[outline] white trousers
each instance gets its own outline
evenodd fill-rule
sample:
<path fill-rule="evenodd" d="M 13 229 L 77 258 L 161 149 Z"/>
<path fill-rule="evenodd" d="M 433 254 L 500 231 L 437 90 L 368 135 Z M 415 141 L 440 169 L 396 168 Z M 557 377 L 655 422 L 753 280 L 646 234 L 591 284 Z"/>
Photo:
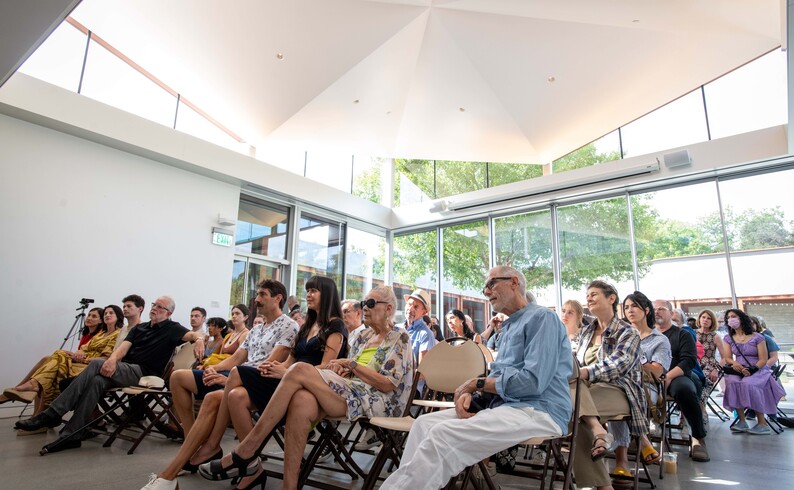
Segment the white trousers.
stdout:
<path fill-rule="evenodd" d="M 560 429 L 549 415 L 530 407 L 516 408 L 503 406 L 493 409 L 482 410 L 469 419 L 458 419 L 453 408 L 419 416 L 414 423 L 408 437 L 400 466 L 381 486 L 381 490 L 396 489 L 440 488 L 466 468 L 496 453 L 533 437 L 557 437 L 561 435 Z"/>

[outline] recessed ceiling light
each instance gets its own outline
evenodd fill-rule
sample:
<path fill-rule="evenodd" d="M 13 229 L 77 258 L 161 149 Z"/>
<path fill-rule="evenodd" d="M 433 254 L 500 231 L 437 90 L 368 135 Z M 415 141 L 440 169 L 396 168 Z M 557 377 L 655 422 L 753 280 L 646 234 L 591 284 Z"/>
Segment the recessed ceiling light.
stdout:
<path fill-rule="evenodd" d="M 464 107 L 460 107 L 459 110 L 461 112 L 465 112 L 466 109 Z"/>
<path fill-rule="evenodd" d="M 284 54 L 282 53 L 277 53 L 276 56 L 277 59 L 280 60 L 284 60 Z"/>
<path fill-rule="evenodd" d="M 548 82 L 551 83 L 555 82 L 556 80 L 557 79 L 553 76 L 549 76 L 547 79 Z"/>
<path fill-rule="evenodd" d="M 386 114 L 386 115 L 390 115 L 391 113 L 391 111 L 387 111 Z"/>
<path fill-rule="evenodd" d="M 638 19 L 634 19 L 633 18 L 632 23 L 638 23 L 641 21 Z"/>
<path fill-rule="evenodd" d="M 355 99 L 353 102 L 354 104 L 358 104 L 360 101 L 359 99 Z"/>

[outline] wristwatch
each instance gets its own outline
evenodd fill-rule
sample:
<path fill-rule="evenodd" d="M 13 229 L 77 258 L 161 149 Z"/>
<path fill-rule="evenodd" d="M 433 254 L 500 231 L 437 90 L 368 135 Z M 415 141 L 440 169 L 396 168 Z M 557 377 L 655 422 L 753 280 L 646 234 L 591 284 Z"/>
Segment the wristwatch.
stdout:
<path fill-rule="evenodd" d="M 349 363 L 348 368 L 351 373 L 357 366 L 358 368 L 358 364 L 355 360 L 351 360 Z"/>
<path fill-rule="evenodd" d="M 485 378 L 481 377 L 482 378 L 477 378 L 476 384 L 476 388 L 477 390 L 481 390 L 484 388 L 485 384 Z"/>

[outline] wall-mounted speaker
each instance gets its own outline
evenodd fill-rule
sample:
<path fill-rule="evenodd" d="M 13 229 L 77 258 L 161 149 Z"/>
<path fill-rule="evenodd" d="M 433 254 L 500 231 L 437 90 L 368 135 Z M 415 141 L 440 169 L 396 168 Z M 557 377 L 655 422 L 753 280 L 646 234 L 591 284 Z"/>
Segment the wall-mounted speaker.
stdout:
<path fill-rule="evenodd" d="M 687 149 L 669 153 L 664 155 L 663 158 L 664 163 L 667 168 L 675 168 L 688 165 L 692 163 L 691 157 Z"/>

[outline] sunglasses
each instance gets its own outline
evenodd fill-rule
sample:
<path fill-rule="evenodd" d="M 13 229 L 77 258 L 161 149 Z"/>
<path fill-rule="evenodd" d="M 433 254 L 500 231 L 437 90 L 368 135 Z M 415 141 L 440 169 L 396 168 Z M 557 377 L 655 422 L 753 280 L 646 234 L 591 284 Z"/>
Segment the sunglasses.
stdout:
<path fill-rule="evenodd" d="M 389 302 L 383 301 L 378 301 L 373 298 L 369 298 L 369 299 L 361 301 L 360 304 L 362 310 L 365 306 L 366 307 L 370 309 L 374 308 L 377 304 L 389 304 Z"/>

